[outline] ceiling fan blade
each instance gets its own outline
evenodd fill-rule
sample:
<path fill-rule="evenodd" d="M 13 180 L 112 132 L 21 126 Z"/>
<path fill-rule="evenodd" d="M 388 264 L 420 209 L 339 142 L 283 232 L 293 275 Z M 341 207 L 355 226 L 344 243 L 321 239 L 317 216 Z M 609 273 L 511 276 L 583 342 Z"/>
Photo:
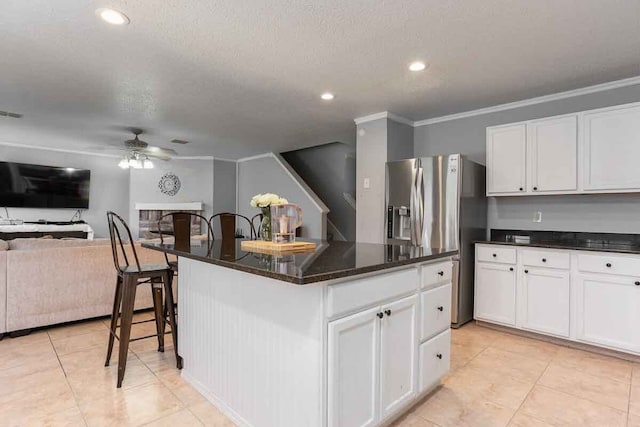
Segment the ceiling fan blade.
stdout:
<path fill-rule="evenodd" d="M 179 154 L 173 149 L 153 146 L 149 146 L 144 150 L 146 154 L 151 155 L 172 156 L 176 156 Z"/>

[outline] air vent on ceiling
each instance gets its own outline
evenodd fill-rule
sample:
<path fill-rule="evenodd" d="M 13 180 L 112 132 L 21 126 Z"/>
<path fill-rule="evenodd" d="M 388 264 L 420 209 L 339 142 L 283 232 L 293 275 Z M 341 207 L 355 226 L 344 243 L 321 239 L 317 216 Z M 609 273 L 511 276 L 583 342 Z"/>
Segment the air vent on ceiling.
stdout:
<path fill-rule="evenodd" d="M 189 141 L 177 139 L 173 139 L 172 141 L 171 139 L 171 143 L 184 145 L 189 143 Z"/>
<path fill-rule="evenodd" d="M 22 116 L 22 114 L 15 113 L 4 111 L 0 111 L 0 117 L 19 118 L 23 117 Z"/>

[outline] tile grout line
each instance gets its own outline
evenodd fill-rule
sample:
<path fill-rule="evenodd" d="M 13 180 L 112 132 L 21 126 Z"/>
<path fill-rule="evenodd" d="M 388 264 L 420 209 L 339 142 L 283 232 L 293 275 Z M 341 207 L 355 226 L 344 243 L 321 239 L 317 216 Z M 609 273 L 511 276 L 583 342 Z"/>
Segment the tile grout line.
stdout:
<path fill-rule="evenodd" d="M 547 371 L 552 361 L 556 357 L 557 353 L 547 362 L 547 364 L 545 368 L 534 382 L 530 389 L 521 403 L 510 418 L 507 424 L 508 426 L 519 411 L 520 411 L 527 400 L 533 391 L 540 380 Z M 532 416 L 531 417 L 537 420 L 547 422 Z M 531 416 L 526 414 L 524 415 Z"/>
<path fill-rule="evenodd" d="M 49 332 L 50 331 L 46 330 L 47 336 L 56 356 L 59 365 L 62 371 L 65 378 L 65 381 L 71 392 L 74 400 L 75 405 L 82 418 L 84 425 L 88 427 L 88 424 L 84 414 L 80 407 L 76 394 L 74 390 L 69 381 L 67 373 L 60 359 L 60 357 Z"/>

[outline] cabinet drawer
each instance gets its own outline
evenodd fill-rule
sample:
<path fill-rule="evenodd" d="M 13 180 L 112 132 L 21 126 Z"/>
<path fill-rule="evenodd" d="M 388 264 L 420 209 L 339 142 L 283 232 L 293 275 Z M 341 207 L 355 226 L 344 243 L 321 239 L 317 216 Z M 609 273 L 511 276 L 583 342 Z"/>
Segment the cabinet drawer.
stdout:
<path fill-rule="evenodd" d="M 452 277 L 452 261 L 446 261 L 430 265 L 426 265 L 422 267 L 422 278 L 421 282 L 423 287 L 427 287 L 436 284 L 446 282 L 450 282 Z"/>
<path fill-rule="evenodd" d="M 422 341 L 444 330 L 449 328 L 451 321 L 451 284 L 447 283 L 446 285 L 425 291 L 421 293 L 421 327 L 420 332 Z"/>
<path fill-rule="evenodd" d="M 419 362 L 420 366 L 419 383 L 419 394 L 437 385 L 439 381 L 450 369 L 450 330 L 446 330 L 430 340 L 424 343 L 420 347 Z"/>
<path fill-rule="evenodd" d="M 619 256 L 611 254 L 601 253 L 596 254 L 578 254 L 578 270 L 582 272 L 588 272 L 621 275 L 640 277 L 640 257 L 631 257 Z"/>
<path fill-rule="evenodd" d="M 516 249 L 513 247 L 502 246 L 496 245 L 489 245 L 485 246 L 477 246 L 477 261 L 490 262 L 500 263 L 515 264 L 516 262 Z"/>
<path fill-rule="evenodd" d="M 522 263 L 526 266 L 541 267 L 563 269 L 570 269 L 570 252 L 528 249 L 524 249 L 521 251 L 522 255 Z"/>
<path fill-rule="evenodd" d="M 327 295 L 327 316 L 330 317 L 360 308 L 398 296 L 407 294 L 418 289 L 418 285 L 419 277 L 417 267 L 411 268 L 390 273 L 363 278 L 345 283 L 332 285 L 328 286 Z"/>

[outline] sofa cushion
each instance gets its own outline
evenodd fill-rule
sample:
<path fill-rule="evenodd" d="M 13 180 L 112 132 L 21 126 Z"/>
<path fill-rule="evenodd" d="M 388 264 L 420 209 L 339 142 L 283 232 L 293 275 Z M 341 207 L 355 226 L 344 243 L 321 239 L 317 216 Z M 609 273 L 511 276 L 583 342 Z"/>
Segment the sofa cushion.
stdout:
<path fill-rule="evenodd" d="M 97 239 L 93 240 L 79 239 L 52 239 L 30 238 L 17 238 L 9 241 L 9 250 L 28 250 L 51 249 L 59 247 L 78 247 L 97 246 L 110 245 L 110 239 Z"/>
<path fill-rule="evenodd" d="M 0 240 L 0 251 L 5 251 L 9 249 L 9 245 L 7 241 L 3 240 Z"/>

